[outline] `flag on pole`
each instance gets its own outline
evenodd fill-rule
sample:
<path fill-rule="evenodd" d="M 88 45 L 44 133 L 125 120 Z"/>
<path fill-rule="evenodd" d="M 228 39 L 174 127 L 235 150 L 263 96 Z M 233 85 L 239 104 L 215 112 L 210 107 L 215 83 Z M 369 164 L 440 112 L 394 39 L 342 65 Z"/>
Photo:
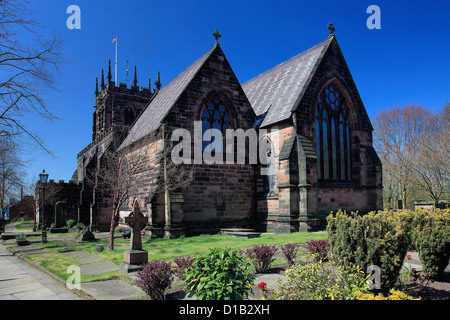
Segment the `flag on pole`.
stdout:
<path fill-rule="evenodd" d="M 113 39 L 113 43 L 117 43 L 117 37 Z"/>

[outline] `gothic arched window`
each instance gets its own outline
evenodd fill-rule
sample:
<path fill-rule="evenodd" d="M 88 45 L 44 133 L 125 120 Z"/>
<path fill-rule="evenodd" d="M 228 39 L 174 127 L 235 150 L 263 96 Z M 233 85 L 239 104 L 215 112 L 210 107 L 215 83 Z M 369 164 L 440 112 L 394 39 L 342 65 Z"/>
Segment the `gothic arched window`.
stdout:
<path fill-rule="evenodd" d="M 124 113 L 124 125 L 130 126 L 129 125 L 133 124 L 133 123 L 135 119 L 135 115 L 134 110 L 131 106 L 127 106 Z"/>
<path fill-rule="evenodd" d="M 351 180 L 351 131 L 349 121 L 349 110 L 342 94 L 333 84 L 330 84 L 320 93 L 317 104 L 315 116 L 315 137 L 317 160 L 317 169 L 318 179 L 327 180 Z"/>
<path fill-rule="evenodd" d="M 205 135 L 205 132 L 209 129 L 217 129 L 221 131 L 224 139 L 225 137 L 225 130 L 232 128 L 232 124 L 229 112 L 222 101 L 218 97 L 214 97 L 211 101 L 207 103 L 203 110 L 201 117 L 202 125 L 202 129 L 203 143 L 202 148 L 204 151 L 206 147 L 210 146 L 213 141 L 214 141 L 212 135 L 209 140 Z"/>

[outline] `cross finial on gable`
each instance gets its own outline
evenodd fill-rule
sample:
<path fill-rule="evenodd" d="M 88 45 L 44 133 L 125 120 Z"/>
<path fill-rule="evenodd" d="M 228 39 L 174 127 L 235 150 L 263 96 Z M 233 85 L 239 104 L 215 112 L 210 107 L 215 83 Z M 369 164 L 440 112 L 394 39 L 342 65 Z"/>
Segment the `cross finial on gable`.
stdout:
<path fill-rule="evenodd" d="M 215 43 L 218 44 L 220 43 L 218 41 L 221 36 L 217 29 L 216 29 L 214 33 L 211 34 L 213 35 L 215 39 Z"/>
<path fill-rule="evenodd" d="M 334 28 L 333 23 L 329 23 L 327 27 L 328 30 L 330 30 L 330 36 L 334 34 L 333 33 L 335 32 L 335 26 Z"/>

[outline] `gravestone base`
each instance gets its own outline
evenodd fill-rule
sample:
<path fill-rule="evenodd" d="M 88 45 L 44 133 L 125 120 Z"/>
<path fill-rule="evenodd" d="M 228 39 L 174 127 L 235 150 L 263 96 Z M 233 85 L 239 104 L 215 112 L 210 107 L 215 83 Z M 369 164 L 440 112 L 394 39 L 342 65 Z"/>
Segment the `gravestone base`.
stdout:
<path fill-rule="evenodd" d="M 120 271 L 124 273 L 128 273 L 140 271 L 142 270 L 144 265 L 143 264 L 139 265 L 131 265 L 127 263 L 123 263 L 119 265 L 119 271 Z"/>
<path fill-rule="evenodd" d="M 124 261 L 125 262 L 120 265 L 119 266 L 119 270 L 125 273 L 128 273 L 142 270 L 144 265 L 148 262 L 148 252 L 145 250 L 140 250 L 132 249 L 124 252 Z"/>
<path fill-rule="evenodd" d="M 147 263 L 148 261 L 148 252 L 145 250 L 140 250 L 133 249 L 129 250 L 124 251 L 124 263 L 133 264 L 138 264 L 136 265 Z"/>
<path fill-rule="evenodd" d="M 62 227 L 53 227 L 49 229 L 50 233 L 68 233 L 68 228 Z"/>

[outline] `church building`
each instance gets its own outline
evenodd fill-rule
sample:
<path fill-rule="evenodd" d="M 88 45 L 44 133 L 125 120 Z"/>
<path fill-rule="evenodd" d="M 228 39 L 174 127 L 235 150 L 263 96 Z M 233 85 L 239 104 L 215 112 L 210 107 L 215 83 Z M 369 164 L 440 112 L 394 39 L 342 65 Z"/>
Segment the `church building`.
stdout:
<path fill-rule="evenodd" d="M 102 76 L 100 89 L 96 88 L 96 102 L 93 117 L 92 142 L 78 154 L 76 171 L 73 178 L 80 186 L 79 219 L 85 223 L 108 227 L 111 220 L 114 197 L 101 195 L 86 183 L 87 176 L 93 176 L 109 150 L 116 153 L 121 173 L 125 173 L 132 188 L 128 189 L 126 199 L 120 206 L 121 216 L 126 216 L 137 208 L 148 220 L 146 231 L 155 237 L 173 237 L 203 233 L 215 233 L 224 228 L 247 228 L 262 232 L 285 233 L 316 230 L 324 225 L 327 215 L 338 210 L 365 212 L 382 209 L 382 167 L 372 142 L 372 125 L 333 31 L 326 40 L 244 83 L 239 82 L 229 62 L 219 42 L 220 35 L 216 30 L 214 46 L 168 83 L 161 87 L 159 74 L 155 90 L 137 86 L 136 70 L 132 88 L 112 82 L 109 68 L 106 84 Z M 212 141 L 218 142 L 218 137 L 205 141 L 205 136 L 212 129 L 223 133 L 224 140 L 228 129 L 241 129 L 248 134 L 244 145 L 245 161 L 195 161 L 198 154 L 209 150 L 211 155 L 226 155 L 216 148 L 210 151 Z M 171 151 L 181 140 L 173 136 L 178 129 L 188 133 L 193 139 L 186 141 L 192 154 L 182 155 L 188 160 L 177 166 L 172 166 Z M 249 161 L 253 152 L 250 135 L 254 130 L 258 135 L 258 152 L 265 155 L 266 161 Z M 180 167 L 186 176 L 173 183 L 175 176 L 181 178 Z"/>

